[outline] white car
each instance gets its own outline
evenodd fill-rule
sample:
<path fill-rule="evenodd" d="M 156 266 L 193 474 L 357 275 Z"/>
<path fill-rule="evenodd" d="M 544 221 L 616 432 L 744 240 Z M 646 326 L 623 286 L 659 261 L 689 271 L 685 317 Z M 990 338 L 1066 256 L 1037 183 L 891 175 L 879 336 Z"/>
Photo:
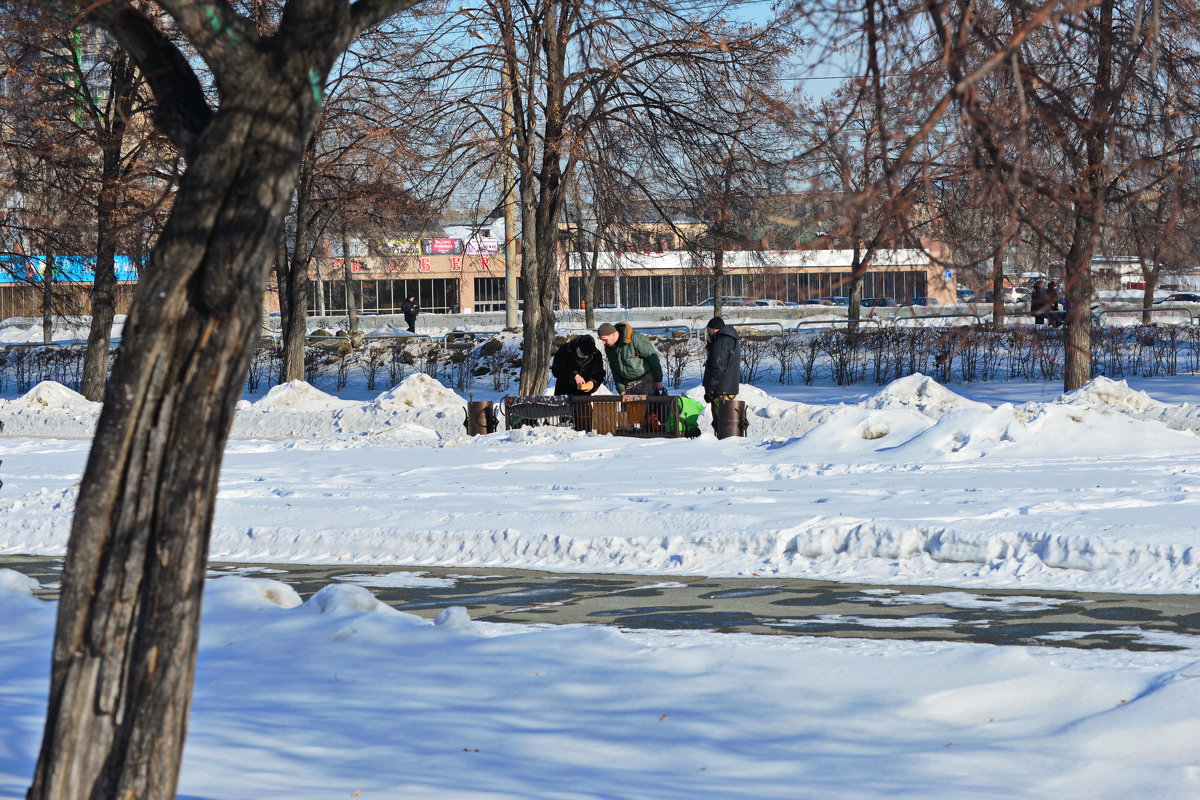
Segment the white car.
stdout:
<path fill-rule="evenodd" d="M 1003 291 L 1002 297 L 1004 304 L 1015 304 L 1024 303 L 1029 301 L 1032 293 L 1030 289 L 1026 287 L 1006 287 Z M 983 296 L 983 303 L 989 303 L 993 302 L 993 291 L 986 291 Z"/>

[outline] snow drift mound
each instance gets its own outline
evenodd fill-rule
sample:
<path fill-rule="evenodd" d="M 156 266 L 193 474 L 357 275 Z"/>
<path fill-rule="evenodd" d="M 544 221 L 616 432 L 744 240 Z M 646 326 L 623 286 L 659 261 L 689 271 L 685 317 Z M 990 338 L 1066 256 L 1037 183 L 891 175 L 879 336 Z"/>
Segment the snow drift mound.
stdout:
<path fill-rule="evenodd" d="M 406 337 L 415 335 L 405 330 L 400 329 L 390 324 L 385 324 L 365 332 L 366 338 L 387 337 Z"/>
<path fill-rule="evenodd" d="M 954 393 L 933 379 L 920 373 L 916 373 L 893 381 L 876 394 L 859 404 L 863 408 L 880 409 L 911 409 L 935 418 L 959 410 L 971 408 L 986 408 L 985 404 L 972 401 Z"/>
<path fill-rule="evenodd" d="M 1166 404 L 1154 400 L 1145 392 L 1130 388 L 1125 380 L 1116 381 L 1103 376 L 1099 376 L 1078 389 L 1063 396 L 1060 401 L 1064 404 L 1094 406 L 1107 406 L 1116 410 L 1138 412 L 1156 411 L 1164 408 Z"/>
<path fill-rule="evenodd" d="M 1180 408 L 1159 403 L 1121 382 L 1098 380 L 1069 400 L 1052 403 L 1004 404 L 994 407 L 962 398 L 924 375 L 913 375 L 893 382 L 880 392 L 855 406 L 840 406 L 809 416 L 809 428 L 787 447 L 789 459 L 864 461 L 877 464 L 928 464 L 990 458 L 1017 459 L 1090 456 L 1102 457 L 1126 451 L 1131 440 L 1152 452 L 1171 452 L 1188 444 L 1180 439 L 1179 425 L 1166 418 L 1165 409 L 1177 414 Z M 775 420 L 756 422 L 751 432 L 798 435 Z M 1200 428 L 1200 418 L 1191 420 Z"/>
<path fill-rule="evenodd" d="M 35 386 L 23 396 L 10 400 L 0 399 L 0 426 L 5 437 L 18 437 L 72 439 L 90 438 L 93 434 L 102 404 L 89 401 L 78 393 L 53 381 L 45 381 Z"/>
<path fill-rule="evenodd" d="M 100 404 L 89 401 L 80 394 L 58 383 L 51 381 L 43 381 L 35 386 L 27 393 L 12 403 L 27 406 L 34 408 L 48 408 L 65 410 L 77 412 L 99 412 Z"/>
<path fill-rule="evenodd" d="M 379 395 L 373 402 L 381 408 L 388 409 L 400 408 L 439 410 L 445 411 L 462 409 L 466 405 L 465 401 L 438 381 L 422 373 L 415 373 L 407 378 L 400 384 L 392 389 Z"/>
<path fill-rule="evenodd" d="M 304 381 L 296 380 L 272 387 L 264 397 L 257 401 L 247 405 L 256 410 L 282 409 L 304 411 L 319 411 L 340 409 L 360 405 L 353 401 L 346 401 L 321 391 Z"/>
<path fill-rule="evenodd" d="M 835 452 L 865 454 L 894 447 L 932 425 L 937 419 L 965 410 L 991 410 L 986 404 L 969 400 L 949 390 L 928 376 L 916 374 L 893 381 L 876 393 L 854 405 L 810 405 L 780 400 L 754 387 L 743 386 L 738 398 L 746 401 L 748 410 L 754 417 L 749 433 L 750 437 L 785 438 L 809 437 L 809 446 L 829 447 Z M 702 389 L 692 393 L 699 399 Z"/>
<path fill-rule="evenodd" d="M 1104 413 L 1122 414 L 1138 420 L 1158 422 L 1171 429 L 1200 434 L 1200 408 L 1191 404 L 1171 405 L 1154 400 L 1145 392 L 1130 388 L 1125 380 L 1117 381 L 1101 376 L 1089 382 L 1079 389 L 1063 396 L 1059 402 L 1063 405 L 1090 409 Z"/>

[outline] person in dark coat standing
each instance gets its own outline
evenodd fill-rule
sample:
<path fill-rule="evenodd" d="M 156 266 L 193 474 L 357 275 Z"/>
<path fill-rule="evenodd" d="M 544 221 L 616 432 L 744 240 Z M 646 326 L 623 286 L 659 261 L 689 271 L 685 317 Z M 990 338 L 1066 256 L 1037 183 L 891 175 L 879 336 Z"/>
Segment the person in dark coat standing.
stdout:
<path fill-rule="evenodd" d="M 417 317 L 421 311 L 419 304 L 414 296 L 410 296 L 403 301 L 401 308 L 402 313 L 407 324 L 409 332 L 415 333 L 415 326 Z"/>
<path fill-rule="evenodd" d="M 1051 281 L 1045 291 L 1045 296 L 1048 322 L 1055 327 L 1061 326 L 1065 320 L 1065 315 L 1060 310 L 1060 306 L 1063 300 L 1057 282 Z"/>
<path fill-rule="evenodd" d="M 1041 281 L 1036 281 L 1032 287 L 1030 298 L 1030 309 L 1033 316 L 1035 325 L 1042 325 L 1046 323 L 1047 317 L 1052 309 L 1048 295 L 1048 290 L 1043 287 Z"/>
<path fill-rule="evenodd" d="M 592 336 L 584 334 L 576 337 L 560 346 L 552 361 L 551 373 L 556 380 L 555 395 L 589 395 L 594 393 L 604 381 L 606 375 L 602 357 Z"/>
<path fill-rule="evenodd" d="M 714 428 L 719 417 L 721 403 L 736 399 L 740 386 L 741 363 L 739 335 L 734 327 L 727 325 L 721 317 L 714 317 L 706 324 L 707 344 L 707 352 L 702 381 L 705 402 L 711 404 Z"/>

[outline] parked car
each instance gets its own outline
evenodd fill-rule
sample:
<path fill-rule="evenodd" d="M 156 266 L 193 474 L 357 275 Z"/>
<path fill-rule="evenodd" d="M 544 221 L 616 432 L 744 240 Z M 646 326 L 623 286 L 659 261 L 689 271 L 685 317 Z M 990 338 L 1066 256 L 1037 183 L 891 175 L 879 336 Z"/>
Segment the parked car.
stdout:
<path fill-rule="evenodd" d="M 894 298 L 888 297 L 871 297 L 865 298 L 861 301 L 861 307 L 897 307 L 898 303 Z"/>
<path fill-rule="evenodd" d="M 1155 304 L 1168 303 L 1200 303 L 1200 293 L 1183 292 L 1179 293 L 1173 293 L 1162 299 L 1154 301 Z"/>
<path fill-rule="evenodd" d="M 722 296 L 722 307 L 733 306 L 751 306 L 756 304 L 747 297 L 734 296 Z M 710 307 L 714 306 L 714 298 L 710 297 L 695 304 L 697 306 L 706 306 Z"/>
<path fill-rule="evenodd" d="M 915 306 L 937 306 L 941 304 L 937 299 L 930 297 L 913 297 L 908 305 Z"/>
<path fill-rule="evenodd" d="M 1003 290 L 1002 300 L 1006 304 L 1016 304 L 1029 301 L 1031 290 L 1026 287 L 1009 287 Z M 993 292 L 989 290 L 984 293 L 982 302 L 989 303 L 993 302 Z"/>
<path fill-rule="evenodd" d="M 974 302 L 977 295 L 974 290 L 967 288 L 959 288 L 957 291 L 957 300 L 962 303 L 967 303 Z"/>
<path fill-rule="evenodd" d="M 819 298 L 821 304 L 839 306 L 849 306 L 849 297 L 843 296 L 828 296 Z"/>
<path fill-rule="evenodd" d="M 783 307 L 793 304 L 780 300 L 771 298 L 758 298 L 753 301 L 754 306 Z"/>

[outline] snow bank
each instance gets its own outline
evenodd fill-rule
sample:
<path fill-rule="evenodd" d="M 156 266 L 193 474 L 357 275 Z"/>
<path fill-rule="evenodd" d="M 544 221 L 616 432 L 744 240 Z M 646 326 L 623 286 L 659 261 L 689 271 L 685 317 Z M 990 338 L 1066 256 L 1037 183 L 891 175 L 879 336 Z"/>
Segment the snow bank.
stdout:
<path fill-rule="evenodd" d="M 466 438 L 462 399 L 427 376 L 415 375 L 369 402 L 344 402 L 299 383 L 279 388 L 257 403 L 240 405 L 221 477 L 211 551 L 215 559 L 248 562 L 440 564 L 579 571 L 733 575 L 770 574 L 852 581 L 1141 592 L 1192 592 L 1200 589 L 1198 558 L 1200 438 L 1172 421 L 1188 416 L 1184 405 L 1158 403 L 1122 383 L 1098 380 L 1079 392 L 1051 402 L 989 405 L 961 397 L 923 375 L 904 378 L 855 403 L 815 405 L 782 401 L 750 386 L 742 394 L 753 412 L 749 438 L 716 441 L 704 417 L 704 434 L 696 440 L 627 439 L 544 426 Z M 12 552 L 63 553 L 87 445 L 7 437 L 6 486 L 0 497 L 0 547 Z M 5 408 L 35 409 L 47 425 L 83 413 L 77 397 L 42 386 L 31 396 L 9 402 Z"/>
<path fill-rule="evenodd" d="M 88 400 L 78 393 L 55 382 L 43 381 L 30 389 L 26 394 L 11 400 L 0 399 L 0 423 L 4 423 L 0 435 L 14 437 L 27 437 L 77 439 L 93 437 L 101 405 Z"/>
<path fill-rule="evenodd" d="M 396 387 L 379 395 L 373 403 L 384 409 L 429 409 L 447 411 L 465 408 L 465 401 L 438 381 L 422 373 L 417 373 L 407 377 Z"/>
<path fill-rule="evenodd" d="M 958 410 L 986 408 L 985 404 L 968 400 L 954 393 L 931 378 L 919 373 L 914 374 L 895 380 L 861 404 L 865 408 L 884 410 L 897 409 L 910 409 L 935 418 Z"/>
<path fill-rule="evenodd" d="M 282 409 L 302 411 L 332 411 L 359 405 L 351 401 L 345 401 L 316 389 L 304 381 L 296 380 L 272 387 L 263 398 L 253 403 L 239 404 L 239 410 L 254 410 L 269 411 Z"/>
<path fill-rule="evenodd" d="M 232 576 L 207 583 L 195 690 L 179 796 L 206 800 L 366 798 L 620 798 L 632 800 L 919 798 L 923 800 L 1111 800 L 1194 797 L 1200 790 L 1200 694 L 1196 651 L 1135 653 L 924 642 L 672 632 L 623 633 L 603 626 L 561 626 L 544 629 L 473 621 L 465 608 L 446 609 L 432 622 L 382 606 L 359 587 L 332 586 L 297 605 L 284 585 Z M 0 798 L 22 798 L 34 766 L 44 711 L 54 605 L 0 590 Z"/>
<path fill-rule="evenodd" d="M 1159 422 L 1172 429 L 1200 433 L 1200 407 L 1187 403 L 1174 405 L 1153 400 L 1147 393 L 1130 388 L 1125 380 L 1116 381 L 1103 377 L 1098 377 L 1074 392 L 1064 395 L 1060 402 L 1065 404 L 1082 406 L 1103 412 L 1124 414 L 1137 419 Z"/>
<path fill-rule="evenodd" d="M 408 377 L 399 385 L 368 402 L 342 400 L 322 392 L 301 381 L 275 387 L 261 400 L 255 403 L 240 402 L 231 437 L 237 439 L 305 440 L 331 438 L 342 440 L 342 446 L 360 446 L 353 442 L 354 438 L 371 437 L 371 444 L 384 442 L 399 445 L 431 445 L 445 439 L 464 439 L 465 401 L 434 379 L 419 373 Z"/>
<path fill-rule="evenodd" d="M 0 344 L 42 344 L 44 340 L 43 322 L 41 318 L 7 318 L 0 325 Z M 85 342 L 89 336 L 90 318 L 70 317 L 54 317 L 52 323 L 52 336 L 54 342 L 60 344 L 76 342 Z M 116 340 L 120 339 L 126 319 L 126 315 L 115 315 L 109 338 Z"/>

